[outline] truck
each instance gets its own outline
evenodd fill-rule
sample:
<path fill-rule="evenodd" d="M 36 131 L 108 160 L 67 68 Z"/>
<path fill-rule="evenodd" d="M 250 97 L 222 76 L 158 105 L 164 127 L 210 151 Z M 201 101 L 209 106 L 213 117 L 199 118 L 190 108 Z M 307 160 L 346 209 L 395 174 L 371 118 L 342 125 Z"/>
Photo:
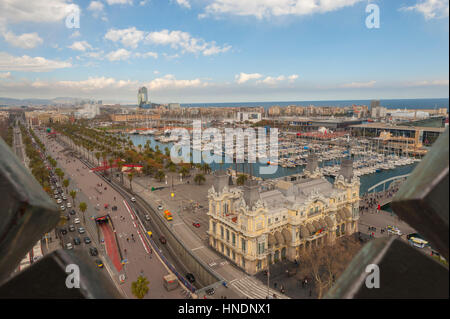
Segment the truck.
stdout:
<path fill-rule="evenodd" d="M 164 211 L 164 216 L 166 220 L 171 221 L 173 219 L 172 216 L 171 212 L 167 210 Z"/>

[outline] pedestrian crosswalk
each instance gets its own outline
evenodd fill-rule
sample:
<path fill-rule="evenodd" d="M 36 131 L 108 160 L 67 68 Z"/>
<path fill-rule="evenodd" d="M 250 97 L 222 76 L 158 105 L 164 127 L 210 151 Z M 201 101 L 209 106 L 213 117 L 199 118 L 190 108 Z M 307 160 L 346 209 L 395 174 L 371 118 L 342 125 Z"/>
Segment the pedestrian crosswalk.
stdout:
<path fill-rule="evenodd" d="M 251 299 L 266 299 L 268 295 L 268 291 L 267 287 L 254 278 L 249 276 L 245 276 L 241 278 L 233 280 L 229 284 L 238 291 L 238 292 Z M 269 295 L 272 296 L 275 294 L 278 299 L 291 299 L 284 295 L 279 292 L 269 288 Z"/>

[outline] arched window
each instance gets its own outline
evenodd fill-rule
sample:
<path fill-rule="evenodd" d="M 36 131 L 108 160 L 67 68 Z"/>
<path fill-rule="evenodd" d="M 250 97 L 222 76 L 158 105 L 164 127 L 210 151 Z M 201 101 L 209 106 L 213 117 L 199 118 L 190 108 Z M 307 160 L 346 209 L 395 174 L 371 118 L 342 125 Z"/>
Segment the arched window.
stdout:
<path fill-rule="evenodd" d="M 341 233 L 344 234 L 345 232 L 345 223 L 341 225 Z"/>

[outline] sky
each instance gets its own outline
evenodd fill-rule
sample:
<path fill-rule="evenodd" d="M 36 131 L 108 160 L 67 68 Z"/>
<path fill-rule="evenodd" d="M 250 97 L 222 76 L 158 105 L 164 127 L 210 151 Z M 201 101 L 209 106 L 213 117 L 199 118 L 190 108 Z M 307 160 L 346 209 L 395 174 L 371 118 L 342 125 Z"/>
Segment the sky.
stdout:
<path fill-rule="evenodd" d="M 148 87 L 150 100 L 156 103 L 192 103 L 370 99 L 415 98 L 447 98 L 449 88 L 449 0 L 191 0 L 0 0 L 0 97 L 31 98 L 75 97 L 100 99 L 106 102 L 136 103 L 138 87 Z"/>

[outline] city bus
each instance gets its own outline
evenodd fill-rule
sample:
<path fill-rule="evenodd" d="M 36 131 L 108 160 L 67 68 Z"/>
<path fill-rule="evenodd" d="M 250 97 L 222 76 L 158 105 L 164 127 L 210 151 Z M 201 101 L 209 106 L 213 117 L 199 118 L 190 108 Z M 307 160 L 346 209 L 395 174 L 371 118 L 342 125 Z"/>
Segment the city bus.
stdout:
<path fill-rule="evenodd" d="M 419 248 L 423 248 L 429 246 L 429 244 L 422 236 L 417 233 L 414 233 L 407 235 L 408 242 L 413 246 Z"/>

